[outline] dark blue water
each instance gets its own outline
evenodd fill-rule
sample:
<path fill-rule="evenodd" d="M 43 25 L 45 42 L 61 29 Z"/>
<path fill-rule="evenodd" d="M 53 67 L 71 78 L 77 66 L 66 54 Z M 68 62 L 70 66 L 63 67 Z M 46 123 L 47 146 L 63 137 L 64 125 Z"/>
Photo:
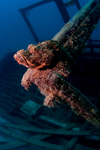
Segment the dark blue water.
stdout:
<path fill-rule="evenodd" d="M 24 8 L 33 4 L 39 2 L 39 0 L 19 0 L 15 1 L 11 0 L 7 1 L 8 0 L 1 0 L 0 3 L 0 59 L 2 58 L 8 53 L 12 51 L 16 51 L 23 48 L 26 49 L 29 44 L 31 43 L 36 44 L 36 42 L 33 37 L 26 24 L 24 20 L 19 11 L 20 8 Z M 51 39 L 61 28 L 64 24 L 64 22 L 56 5 L 55 2 L 52 2 L 45 4 L 35 8 L 34 9 L 27 12 L 27 16 L 33 27 L 40 41 Z M 78 10 L 76 6 L 75 5 L 73 6 L 66 7 L 66 8 L 68 11 L 70 17 L 72 17 Z M 100 39 L 100 35 L 98 32 L 100 29 L 100 23 L 98 23 L 98 25 L 93 35 L 92 36 L 93 39 Z M 79 2 L 81 7 L 84 6 L 85 3 L 89 1 L 90 0 L 79 0 Z M 63 2 L 66 2 L 66 0 L 63 0 Z"/>
<path fill-rule="evenodd" d="M 59 30 L 64 26 L 66 21 L 70 19 L 78 12 L 78 8 L 75 4 L 67 6 L 64 5 L 69 17 L 64 19 L 64 14 L 62 15 L 54 1 L 38 6 L 24 12 L 24 14 L 27 18 L 31 26 L 35 33 L 35 35 L 33 35 L 26 23 L 24 19 L 19 10 L 40 2 L 40 0 L 0 0 L 0 113 L 2 117 L 0 119 L 3 122 L 7 122 L 6 112 L 10 117 L 15 117 L 17 116 L 24 120 L 28 121 L 36 126 L 43 128 L 50 128 L 54 129 L 66 126 L 65 122 L 69 121 L 68 119 L 72 116 L 74 122 L 77 122 L 77 117 L 72 115 L 70 108 L 68 107 L 69 113 L 65 113 L 66 108 L 59 110 L 59 108 L 53 108 L 50 110 L 46 107 L 42 105 L 44 97 L 40 93 L 36 86 L 34 84 L 28 92 L 21 86 L 21 79 L 23 75 L 26 70 L 26 68 L 20 65 L 14 60 L 13 56 L 18 50 L 23 49 L 27 49 L 28 44 L 36 44 L 43 41 L 52 39 Z M 93 49 L 92 54 L 96 53 L 95 57 L 90 58 L 90 55 L 81 61 L 81 56 L 78 61 L 79 63 L 78 67 L 69 79 L 68 81 L 74 86 L 80 90 L 95 104 L 97 104 L 100 110 L 100 19 L 90 37 L 93 43 L 93 44 L 97 44 L 98 48 Z M 95 140 L 96 138 L 95 136 L 90 138 L 82 138 L 81 144 L 87 146 L 91 148 L 90 150 L 99 150 L 99 146 L 100 136 L 99 140 Z M 33 100 L 39 105 L 39 109 L 34 107 L 33 116 L 31 111 L 30 114 L 26 115 L 29 112 L 25 113 L 21 112 L 21 114 L 18 114 L 22 107 L 26 102 Z M 32 150 L 30 149 L 38 150 L 42 150 L 45 148 L 38 147 L 33 145 L 28 145 L 25 147 L 18 147 L 12 150 Z M 39 118 L 42 115 L 48 115 L 51 120 L 47 121 L 45 118 L 45 122 Z M 78 0 L 81 8 L 90 0 Z M 54 123 L 51 116 L 55 115 L 56 114 L 54 118 L 58 121 Z M 83 51 L 89 53 L 92 51 L 88 48 Z M 68 0 L 58 0 L 60 4 L 60 2 L 66 3 Z M 55 136 L 52 136 L 51 141 L 52 144 Z M 79 118 L 82 125 L 84 121 Z M 8 118 L 8 123 L 13 119 Z M 62 136 L 61 138 L 64 138 L 65 141 L 67 138 Z M 68 136 L 68 140 L 72 139 Z M 92 140 L 95 143 L 91 144 Z M 59 122 L 59 118 L 62 120 Z M 60 142 L 58 141 L 57 145 Z M 0 136 L 0 140 L 2 139 Z M 75 79 L 74 77 L 75 74 Z"/>

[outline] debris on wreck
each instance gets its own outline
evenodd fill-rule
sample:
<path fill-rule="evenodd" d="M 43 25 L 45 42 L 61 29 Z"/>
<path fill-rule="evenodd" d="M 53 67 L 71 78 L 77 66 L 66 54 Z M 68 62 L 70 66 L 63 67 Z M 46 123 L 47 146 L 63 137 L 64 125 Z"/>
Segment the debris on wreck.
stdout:
<path fill-rule="evenodd" d="M 69 6 L 72 5 L 72 7 L 75 3 L 75 0 L 67 0 L 67 3 L 66 1 L 65 6 Z"/>

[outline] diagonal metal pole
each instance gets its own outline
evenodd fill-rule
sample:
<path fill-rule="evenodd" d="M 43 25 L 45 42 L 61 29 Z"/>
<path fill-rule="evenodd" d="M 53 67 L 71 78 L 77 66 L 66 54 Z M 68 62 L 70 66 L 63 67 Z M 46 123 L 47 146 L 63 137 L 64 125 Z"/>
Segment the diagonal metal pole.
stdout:
<path fill-rule="evenodd" d="M 79 91 L 68 83 L 65 79 L 68 75 L 72 69 L 74 61 L 75 61 L 85 44 L 92 32 L 95 27 L 95 26 L 99 19 L 100 15 L 100 0 L 90 0 L 73 18 L 73 19 L 69 21 L 53 39 L 45 42 L 39 43 L 35 46 L 36 45 L 31 44 L 28 46 L 27 51 L 23 50 L 23 49 L 17 52 L 14 56 L 15 60 L 20 64 L 25 66 L 29 68 L 22 78 L 22 82 L 21 83 L 27 91 L 31 84 L 33 83 L 37 85 L 43 95 L 45 95 L 44 105 L 51 106 L 56 106 L 58 102 L 59 103 L 63 103 L 65 105 L 70 105 L 70 106 L 74 111 L 76 114 L 80 115 L 93 124 L 97 127 L 100 128 L 100 111 Z"/>
<path fill-rule="evenodd" d="M 100 0 L 90 0 L 89 3 L 88 3 L 79 11 L 78 12 L 64 27 L 54 36 L 52 40 L 58 41 L 59 42 L 63 44 L 66 49 L 66 51 L 70 53 L 75 60 L 79 54 L 84 46 L 95 27 L 100 17 Z"/>

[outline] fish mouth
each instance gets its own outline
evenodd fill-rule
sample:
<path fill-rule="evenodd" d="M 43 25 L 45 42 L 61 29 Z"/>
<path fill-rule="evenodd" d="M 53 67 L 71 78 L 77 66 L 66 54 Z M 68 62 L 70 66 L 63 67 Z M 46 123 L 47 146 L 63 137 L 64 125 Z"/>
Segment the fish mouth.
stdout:
<path fill-rule="evenodd" d="M 19 51 L 14 55 L 14 59 L 20 64 L 26 66 L 28 68 L 32 68 L 36 67 L 34 63 L 33 64 L 31 63 L 30 62 L 26 57 L 27 56 L 25 52 L 21 50 Z M 25 54 L 25 58 L 24 56 Z"/>
<path fill-rule="evenodd" d="M 27 65 L 27 62 L 24 57 L 19 53 L 21 52 L 17 52 L 14 56 L 14 59 L 20 64 L 26 63 Z"/>
<path fill-rule="evenodd" d="M 22 62 L 24 61 L 25 63 L 25 59 L 21 56 L 23 55 L 21 55 L 17 53 L 17 54 L 14 55 L 15 60 L 17 60 L 17 59 Z"/>

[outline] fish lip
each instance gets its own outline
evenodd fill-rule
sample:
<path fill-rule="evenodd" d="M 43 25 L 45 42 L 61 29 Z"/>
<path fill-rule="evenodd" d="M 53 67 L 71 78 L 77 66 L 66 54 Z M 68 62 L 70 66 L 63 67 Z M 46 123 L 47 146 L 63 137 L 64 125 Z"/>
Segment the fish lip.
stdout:
<path fill-rule="evenodd" d="M 18 52 L 17 53 L 17 54 L 22 60 L 26 62 L 25 58 Z"/>
<path fill-rule="evenodd" d="M 18 61 L 23 62 L 27 64 L 27 62 L 24 57 L 19 53 L 21 52 L 17 52 L 14 56 L 15 60 Z"/>
<path fill-rule="evenodd" d="M 14 55 L 14 58 L 18 63 L 23 65 L 29 68 L 34 68 L 35 67 L 35 64 L 30 64 L 30 61 L 27 58 L 26 56 L 27 56 L 26 53 L 23 51 L 22 50 L 19 51 Z M 22 55 L 21 55 L 21 52 L 22 52 Z M 25 54 L 25 57 L 24 57 L 24 54 Z M 26 58 L 25 58 L 26 57 Z"/>

